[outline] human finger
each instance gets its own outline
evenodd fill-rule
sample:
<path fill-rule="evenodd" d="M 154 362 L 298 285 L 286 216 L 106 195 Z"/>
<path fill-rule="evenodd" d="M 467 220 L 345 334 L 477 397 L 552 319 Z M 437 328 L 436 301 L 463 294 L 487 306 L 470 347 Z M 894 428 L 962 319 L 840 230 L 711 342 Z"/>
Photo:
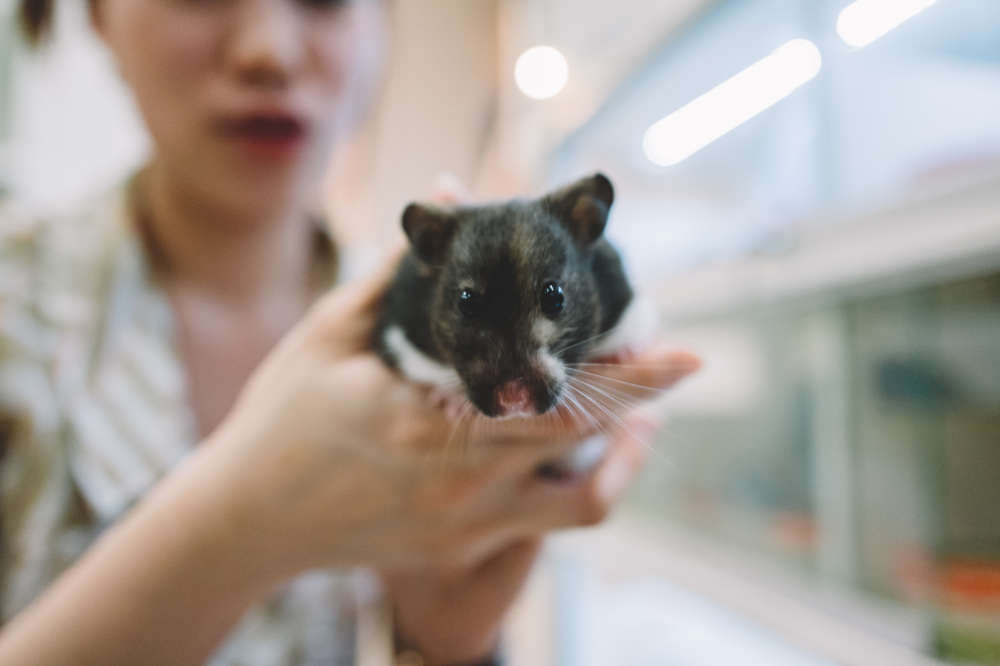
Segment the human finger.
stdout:
<path fill-rule="evenodd" d="M 335 338 L 339 345 L 353 349 L 362 349 L 370 346 L 374 325 L 385 293 L 395 278 L 400 263 L 406 251 L 405 241 L 401 238 L 394 241 L 374 270 L 362 278 L 337 288 L 321 298 L 312 309 L 307 318 L 316 333 L 325 338 Z"/>
<path fill-rule="evenodd" d="M 456 206 L 464 204 L 471 200 L 472 196 L 465 184 L 456 176 L 449 172 L 441 172 L 436 178 L 430 198 L 431 201 L 439 205 L 452 206 Z"/>
<path fill-rule="evenodd" d="M 534 477 L 520 496 L 519 509 L 522 518 L 535 529 L 542 531 L 568 527 L 589 526 L 603 522 L 640 471 L 648 455 L 649 443 L 658 426 L 646 418 L 631 418 L 626 422 L 628 427 L 611 438 L 604 459 L 592 470 L 585 475 L 567 480 L 555 481 Z"/>
<path fill-rule="evenodd" d="M 583 405 L 597 409 L 596 404 L 608 405 L 615 411 L 639 402 L 654 399 L 686 377 L 697 371 L 701 366 L 701 358 L 690 352 L 677 349 L 667 343 L 660 343 L 650 347 L 624 362 L 581 362 L 570 365 L 569 384 Z"/>

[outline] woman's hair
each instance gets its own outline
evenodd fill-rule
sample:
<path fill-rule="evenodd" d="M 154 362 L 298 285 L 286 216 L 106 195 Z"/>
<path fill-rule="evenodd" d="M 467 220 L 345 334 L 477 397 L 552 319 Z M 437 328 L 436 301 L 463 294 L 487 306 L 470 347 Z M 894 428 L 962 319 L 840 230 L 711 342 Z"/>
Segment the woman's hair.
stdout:
<path fill-rule="evenodd" d="M 19 12 L 19 18 L 22 30 L 31 44 L 37 45 L 51 32 L 54 16 L 55 0 L 21 0 Z"/>

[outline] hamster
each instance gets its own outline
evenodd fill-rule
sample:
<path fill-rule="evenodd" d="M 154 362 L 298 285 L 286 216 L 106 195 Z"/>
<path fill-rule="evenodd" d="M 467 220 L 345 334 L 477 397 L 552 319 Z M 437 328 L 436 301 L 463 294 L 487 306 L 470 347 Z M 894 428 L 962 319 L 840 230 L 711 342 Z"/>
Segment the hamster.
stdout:
<path fill-rule="evenodd" d="M 376 328 L 375 347 L 387 363 L 409 379 L 434 386 L 441 394 L 467 398 L 481 414 L 493 418 L 527 417 L 548 413 L 564 399 L 574 363 L 598 356 L 610 356 L 640 343 L 652 333 L 651 308 L 636 298 L 618 253 L 603 236 L 615 194 L 610 180 L 599 172 L 535 200 L 516 200 L 487 205 L 447 208 L 419 203 L 409 204 L 402 215 L 402 225 L 411 245 L 386 296 Z"/>

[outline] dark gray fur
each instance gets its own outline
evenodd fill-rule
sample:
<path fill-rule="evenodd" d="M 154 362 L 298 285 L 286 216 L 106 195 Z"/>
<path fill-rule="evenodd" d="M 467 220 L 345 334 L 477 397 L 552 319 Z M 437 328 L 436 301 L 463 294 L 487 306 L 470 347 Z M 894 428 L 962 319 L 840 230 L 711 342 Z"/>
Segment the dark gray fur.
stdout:
<path fill-rule="evenodd" d="M 563 388 L 545 376 L 529 361 L 538 352 L 531 333 L 532 321 L 542 316 L 538 297 L 546 282 L 557 281 L 565 293 L 565 310 L 551 320 L 557 325 L 558 335 L 549 350 L 565 364 L 582 360 L 603 333 L 613 329 L 633 296 L 618 253 L 602 236 L 614 195 L 611 183 L 600 173 L 536 200 L 518 200 L 490 205 L 445 209 L 411 203 L 402 221 L 412 244 L 385 299 L 376 333 L 376 348 L 391 366 L 397 362 L 384 344 L 384 332 L 390 325 L 399 324 L 412 344 L 433 359 L 458 371 L 469 399 L 486 415 L 496 415 L 495 390 L 505 382 L 519 377 L 529 384 L 539 414 L 556 404 Z M 459 292 L 468 286 L 486 295 L 487 303 L 481 316 L 470 319 L 458 310 Z"/>

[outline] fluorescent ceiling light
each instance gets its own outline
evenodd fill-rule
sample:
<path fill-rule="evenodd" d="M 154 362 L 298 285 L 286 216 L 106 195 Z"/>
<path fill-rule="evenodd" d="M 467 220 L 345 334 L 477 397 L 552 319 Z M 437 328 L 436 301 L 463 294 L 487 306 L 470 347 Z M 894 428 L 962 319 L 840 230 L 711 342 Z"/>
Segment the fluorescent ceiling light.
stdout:
<path fill-rule="evenodd" d="M 568 81 L 568 64 L 564 56 L 556 49 L 550 46 L 535 46 L 525 51 L 518 59 L 515 66 L 515 80 L 520 90 L 526 95 L 534 99 L 546 99 L 554 96 L 562 90 Z"/>
<path fill-rule="evenodd" d="M 822 65 L 822 57 L 817 47 L 809 40 L 795 39 L 781 46 L 771 54 L 657 122 L 648 129 L 643 140 L 644 152 L 650 161 L 662 166 L 675 165 L 773 105 L 816 76 Z"/>
<path fill-rule="evenodd" d="M 910 18 L 932 5 L 936 0 L 858 0 L 848 6 L 840 13 L 837 23 L 837 32 L 846 43 L 853 47 L 863 47 L 876 40 Z"/>

